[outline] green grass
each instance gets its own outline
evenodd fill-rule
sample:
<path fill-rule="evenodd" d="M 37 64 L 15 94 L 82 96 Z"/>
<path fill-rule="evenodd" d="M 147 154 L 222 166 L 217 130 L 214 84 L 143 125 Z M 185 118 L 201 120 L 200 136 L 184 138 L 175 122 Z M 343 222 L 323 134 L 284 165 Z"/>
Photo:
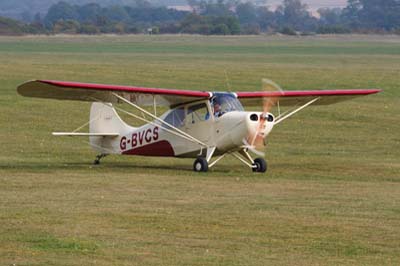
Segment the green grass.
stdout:
<path fill-rule="evenodd" d="M 400 89 L 400 38 L 387 36 L 304 37 L 299 38 L 254 36 L 227 37 L 179 36 L 99 36 L 94 37 L 58 36 L 0 37 L 0 265 L 298 265 L 400 265 Z M 87 122 L 90 104 L 86 103 L 53 101 L 19 97 L 15 86 L 29 79 L 54 79 L 186 89 L 215 90 L 259 90 L 261 78 L 271 78 L 285 89 L 382 88 L 384 93 L 326 107 L 311 107 L 276 127 L 270 136 L 267 151 L 269 170 L 266 175 L 254 174 L 236 160 L 228 158 L 205 175 L 191 172 L 193 160 L 112 156 L 105 158 L 100 166 L 91 166 L 95 154 L 84 139 L 51 137 L 50 132 L 71 130 Z"/>

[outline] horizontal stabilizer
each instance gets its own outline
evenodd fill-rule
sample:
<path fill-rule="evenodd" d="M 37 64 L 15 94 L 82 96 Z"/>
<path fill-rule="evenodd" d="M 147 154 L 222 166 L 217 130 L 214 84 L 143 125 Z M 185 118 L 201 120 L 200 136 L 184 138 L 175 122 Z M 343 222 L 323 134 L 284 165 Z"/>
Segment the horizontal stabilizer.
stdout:
<path fill-rule="evenodd" d="M 121 134 L 117 133 L 86 133 L 68 132 L 53 132 L 52 135 L 55 136 L 83 136 L 88 137 L 86 136 L 92 137 L 93 135 L 93 137 L 97 136 L 102 137 L 117 137 Z"/>

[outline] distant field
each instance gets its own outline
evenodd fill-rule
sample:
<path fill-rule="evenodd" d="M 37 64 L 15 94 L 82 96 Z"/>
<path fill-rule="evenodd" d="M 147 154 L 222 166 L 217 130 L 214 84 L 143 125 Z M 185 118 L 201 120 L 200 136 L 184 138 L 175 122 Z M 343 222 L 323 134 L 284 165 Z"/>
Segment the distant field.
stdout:
<path fill-rule="evenodd" d="M 306 265 L 400 265 L 400 38 L 387 36 L 306 37 L 302 38 L 253 36 L 228 37 L 180 36 L 30 36 L 24 37 L 0 37 L 0 211 L 0 265 Z M 254 174 L 236 160 L 228 158 L 206 174 L 192 173 L 192 160 L 108 156 L 99 167 L 91 165 L 95 155 L 84 139 L 56 138 L 49 134 L 53 131 L 66 131 L 74 129 L 87 121 L 90 103 L 64 102 L 19 97 L 16 93 L 16 86 L 29 79 L 49 79 L 186 89 L 213 90 L 259 90 L 262 77 L 272 79 L 287 90 L 318 89 L 382 88 L 384 93 L 326 107 L 311 107 L 276 127 L 270 136 L 266 157 L 270 170 L 264 175 Z"/>

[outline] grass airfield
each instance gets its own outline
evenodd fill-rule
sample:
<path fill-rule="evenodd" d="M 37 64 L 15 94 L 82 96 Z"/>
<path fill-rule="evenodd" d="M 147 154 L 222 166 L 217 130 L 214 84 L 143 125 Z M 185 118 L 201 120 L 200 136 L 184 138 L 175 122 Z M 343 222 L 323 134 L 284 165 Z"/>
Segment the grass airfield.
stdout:
<path fill-rule="evenodd" d="M 25 37 L 0 37 L 0 235 L 0 265 L 17 265 L 400 265 L 400 60 L 400 38 L 391 36 L 283 37 L 123 36 L 31 36 Z M 179 159 L 109 156 L 98 166 L 91 165 L 95 155 L 85 139 L 59 138 L 50 136 L 51 131 L 70 131 L 88 121 L 90 103 L 46 100 L 20 97 L 16 93 L 16 86 L 29 79 L 48 79 L 185 89 L 214 90 L 259 90 L 262 77 L 272 79 L 287 90 L 320 89 L 381 88 L 383 93 L 325 107 L 310 107 L 276 127 L 270 135 L 266 158 L 270 167 L 266 174 L 255 174 L 235 159 L 227 158 L 206 174 L 191 172 L 193 160 Z"/>

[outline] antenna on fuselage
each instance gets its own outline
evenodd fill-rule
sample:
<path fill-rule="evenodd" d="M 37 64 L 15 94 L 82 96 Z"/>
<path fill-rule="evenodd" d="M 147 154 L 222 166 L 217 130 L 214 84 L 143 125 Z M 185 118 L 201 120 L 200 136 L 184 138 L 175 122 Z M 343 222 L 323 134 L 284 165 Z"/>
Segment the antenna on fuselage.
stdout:
<path fill-rule="evenodd" d="M 227 91 L 231 92 L 231 86 L 229 80 L 228 73 L 227 75 L 227 70 L 226 69 L 224 70 L 226 81 L 226 83 Z"/>

